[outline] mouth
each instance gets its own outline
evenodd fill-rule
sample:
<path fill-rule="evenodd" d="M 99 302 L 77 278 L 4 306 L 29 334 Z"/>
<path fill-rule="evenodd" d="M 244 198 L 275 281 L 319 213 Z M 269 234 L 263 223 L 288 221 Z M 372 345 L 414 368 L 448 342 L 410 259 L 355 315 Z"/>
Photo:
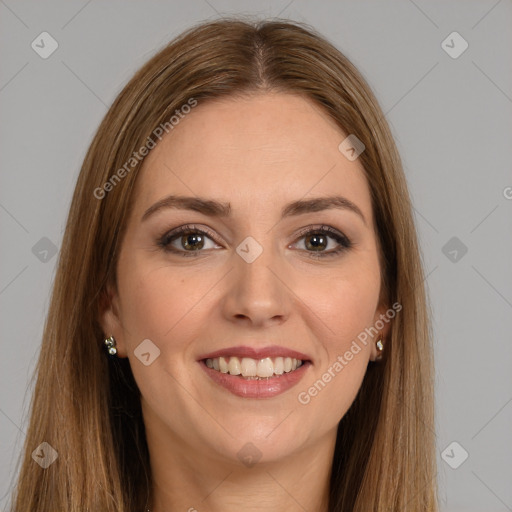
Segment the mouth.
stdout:
<path fill-rule="evenodd" d="M 203 360 L 204 364 L 209 368 L 221 373 L 239 377 L 248 380 L 259 380 L 271 378 L 294 372 L 304 364 L 304 360 L 288 357 L 281 357 L 257 359 L 246 357 L 241 358 L 234 356 L 209 358 Z"/>
<path fill-rule="evenodd" d="M 215 383 L 237 396 L 245 398 L 271 398 L 287 391 L 301 380 L 312 363 L 306 354 L 274 346 L 259 350 L 249 347 L 239 347 L 227 349 L 204 355 L 198 361 L 205 372 Z"/>

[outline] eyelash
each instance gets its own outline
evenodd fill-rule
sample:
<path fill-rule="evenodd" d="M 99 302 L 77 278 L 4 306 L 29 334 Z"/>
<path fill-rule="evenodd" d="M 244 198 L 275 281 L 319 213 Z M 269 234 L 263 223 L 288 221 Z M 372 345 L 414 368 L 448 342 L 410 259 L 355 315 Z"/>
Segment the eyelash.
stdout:
<path fill-rule="evenodd" d="M 183 225 L 169 232 L 167 232 L 158 238 L 157 245 L 164 251 L 176 254 L 183 257 L 197 257 L 202 250 L 190 251 L 179 250 L 169 245 L 175 239 L 186 234 L 200 234 L 206 236 L 216 243 L 213 233 L 208 230 L 199 228 L 194 225 Z M 322 225 L 319 227 L 309 227 L 301 229 L 298 234 L 299 240 L 309 234 L 324 234 L 335 240 L 340 246 L 336 249 L 328 251 L 330 252 L 318 251 L 319 252 L 304 250 L 310 253 L 310 257 L 315 259 L 320 258 L 336 256 L 349 249 L 353 246 L 352 242 L 344 235 L 331 227 L 326 225 Z"/>

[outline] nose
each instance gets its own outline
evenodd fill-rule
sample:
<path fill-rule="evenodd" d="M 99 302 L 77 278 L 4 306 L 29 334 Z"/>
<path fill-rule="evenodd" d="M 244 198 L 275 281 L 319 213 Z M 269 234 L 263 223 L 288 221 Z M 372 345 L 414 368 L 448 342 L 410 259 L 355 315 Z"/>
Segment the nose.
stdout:
<path fill-rule="evenodd" d="M 250 263 L 251 258 L 245 258 L 234 251 L 233 258 L 234 269 L 228 274 L 229 283 L 223 305 L 223 313 L 230 322 L 244 323 L 255 327 L 261 327 L 279 324 L 285 321 L 289 317 L 291 302 L 290 294 L 292 294 L 285 272 L 285 266 L 279 259 L 277 252 L 268 247 L 264 247 L 262 253 Z"/>

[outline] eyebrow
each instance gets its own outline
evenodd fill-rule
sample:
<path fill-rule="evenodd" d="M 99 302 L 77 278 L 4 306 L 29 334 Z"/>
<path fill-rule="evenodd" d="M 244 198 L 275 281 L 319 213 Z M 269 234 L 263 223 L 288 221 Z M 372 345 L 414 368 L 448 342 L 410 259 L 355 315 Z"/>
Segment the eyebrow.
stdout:
<path fill-rule="evenodd" d="M 154 204 L 146 210 L 140 221 L 143 222 L 160 210 L 171 208 L 189 210 L 198 212 L 208 216 L 217 217 L 229 217 L 231 213 L 231 207 L 230 203 L 223 202 L 199 197 L 169 195 Z M 363 221 L 366 226 L 367 224 L 366 220 L 359 207 L 347 198 L 340 196 L 328 196 L 326 197 L 320 197 L 304 200 L 298 200 L 285 205 L 281 212 L 282 219 L 303 214 L 331 209 L 338 209 L 351 211 L 357 214 Z"/>

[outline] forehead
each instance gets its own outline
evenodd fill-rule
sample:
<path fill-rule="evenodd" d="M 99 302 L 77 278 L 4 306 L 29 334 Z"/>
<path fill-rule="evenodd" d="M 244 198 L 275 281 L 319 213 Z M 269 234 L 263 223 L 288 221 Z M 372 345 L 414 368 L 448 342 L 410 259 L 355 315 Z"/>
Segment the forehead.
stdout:
<path fill-rule="evenodd" d="M 137 185 L 136 209 L 140 211 L 168 194 L 183 193 L 231 202 L 235 211 L 237 207 L 280 208 L 283 203 L 305 197 L 340 194 L 358 202 L 361 209 L 371 219 L 370 195 L 363 168 L 358 160 L 349 161 L 337 148 L 346 135 L 325 112 L 311 100 L 292 94 L 274 93 L 243 97 L 201 102 L 169 132 L 146 157 Z"/>

